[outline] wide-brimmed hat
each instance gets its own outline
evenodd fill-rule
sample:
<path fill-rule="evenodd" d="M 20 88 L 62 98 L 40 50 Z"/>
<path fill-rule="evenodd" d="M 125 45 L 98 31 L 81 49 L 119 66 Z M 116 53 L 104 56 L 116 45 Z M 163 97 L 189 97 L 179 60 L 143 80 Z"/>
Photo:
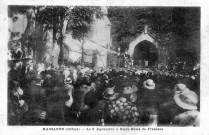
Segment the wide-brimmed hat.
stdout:
<path fill-rule="evenodd" d="M 198 97 L 196 93 L 190 90 L 189 91 L 180 93 L 176 92 L 174 96 L 174 100 L 178 106 L 184 109 L 193 110 L 197 109 Z"/>
<path fill-rule="evenodd" d="M 177 85 L 176 83 L 174 90 L 180 92 L 181 93 L 182 92 L 186 92 L 190 90 L 185 86 L 187 85 L 180 83 L 178 83 Z"/>
<path fill-rule="evenodd" d="M 148 89 L 155 89 L 155 84 L 153 80 L 151 79 L 149 79 L 143 82 L 143 86 Z"/>
<path fill-rule="evenodd" d="M 112 88 L 107 88 L 103 93 L 104 100 L 105 99 L 107 99 L 112 100 L 117 98 L 119 94 L 114 92 L 114 87 L 110 87 Z"/>

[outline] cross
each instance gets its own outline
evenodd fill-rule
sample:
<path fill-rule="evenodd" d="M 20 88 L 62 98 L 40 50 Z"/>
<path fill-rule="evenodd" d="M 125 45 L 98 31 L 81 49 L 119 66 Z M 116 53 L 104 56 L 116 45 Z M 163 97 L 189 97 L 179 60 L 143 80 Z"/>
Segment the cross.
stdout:
<path fill-rule="evenodd" d="M 148 27 L 146 24 L 144 29 L 145 35 L 147 33 Z"/>

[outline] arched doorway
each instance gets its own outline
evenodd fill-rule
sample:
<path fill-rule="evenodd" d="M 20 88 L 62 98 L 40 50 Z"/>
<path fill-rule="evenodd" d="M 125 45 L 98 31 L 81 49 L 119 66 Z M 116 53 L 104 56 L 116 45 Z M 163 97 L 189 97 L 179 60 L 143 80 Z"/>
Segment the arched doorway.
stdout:
<path fill-rule="evenodd" d="M 143 41 L 139 43 L 135 46 L 134 51 L 132 58 L 134 61 L 133 65 L 138 65 L 143 67 L 144 66 L 157 66 L 158 56 L 158 51 L 155 45 L 152 43 L 146 40 Z"/>

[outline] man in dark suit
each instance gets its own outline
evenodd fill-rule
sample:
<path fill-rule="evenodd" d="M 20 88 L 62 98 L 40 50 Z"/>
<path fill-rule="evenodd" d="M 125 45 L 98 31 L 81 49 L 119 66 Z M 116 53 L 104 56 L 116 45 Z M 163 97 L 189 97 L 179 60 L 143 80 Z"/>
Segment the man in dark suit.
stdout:
<path fill-rule="evenodd" d="M 42 79 L 40 75 L 37 75 L 35 81 L 36 82 L 35 84 L 31 84 L 29 87 L 29 89 L 27 93 L 27 100 L 29 107 L 28 119 L 32 121 L 34 120 L 36 122 L 40 120 L 45 120 L 46 114 L 45 107 L 46 109 L 46 99 L 45 90 L 41 85 Z M 31 124 L 35 124 L 37 123 L 33 123 Z"/>
<path fill-rule="evenodd" d="M 30 102 L 29 100 L 30 104 L 31 104 L 43 107 L 45 107 L 45 90 L 41 85 L 41 83 L 42 79 L 40 75 L 37 75 L 35 80 L 36 84 L 32 84 L 30 85 L 28 93 L 30 98 Z"/>

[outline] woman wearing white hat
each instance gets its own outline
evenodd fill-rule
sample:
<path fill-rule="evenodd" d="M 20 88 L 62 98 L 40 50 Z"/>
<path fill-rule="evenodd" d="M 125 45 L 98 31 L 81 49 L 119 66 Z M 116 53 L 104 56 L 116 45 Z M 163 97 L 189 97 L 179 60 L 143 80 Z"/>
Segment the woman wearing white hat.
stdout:
<path fill-rule="evenodd" d="M 143 91 L 142 96 L 138 101 L 138 107 L 142 109 L 140 110 L 143 110 L 144 117 L 148 117 L 148 121 L 147 121 L 142 122 L 149 125 L 147 126 L 157 126 L 158 120 L 158 111 L 157 107 L 158 101 L 157 92 L 155 88 L 155 84 L 153 80 L 151 79 L 147 79 L 147 80 L 143 82 Z"/>
<path fill-rule="evenodd" d="M 139 113 L 135 105 L 135 103 L 133 103 L 137 98 L 137 97 L 134 93 L 138 90 L 136 86 L 134 86 L 132 82 L 128 79 L 123 79 L 118 89 L 119 91 L 118 99 L 117 97 L 116 100 L 114 96 L 110 96 L 115 100 L 110 101 L 108 105 L 107 106 L 107 110 L 106 114 L 108 115 L 106 119 L 108 118 L 107 124 L 108 123 L 114 124 L 131 125 L 135 125 L 140 124 L 140 118 Z M 109 93 L 112 95 L 113 93 L 114 92 Z M 116 95 L 115 93 L 114 95 Z"/>
<path fill-rule="evenodd" d="M 181 91 L 176 91 L 173 98 L 175 102 L 178 106 L 184 110 L 184 112 L 179 114 L 175 116 L 172 123 L 171 123 L 172 125 L 181 126 L 199 126 L 199 118 L 200 120 L 199 111 L 197 109 L 198 97 L 196 93 L 188 89 L 182 84 L 178 84 L 176 87 Z"/>
<path fill-rule="evenodd" d="M 155 88 L 155 84 L 153 80 L 151 79 L 146 79 L 148 80 L 144 81 L 143 86 L 148 89 L 150 90 L 154 90 Z"/>
<path fill-rule="evenodd" d="M 159 114 L 159 121 L 160 125 L 170 124 L 174 126 L 198 126 L 199 124 L 199 112 L 196 110 L 198 109 L 197 105 L 198 101 L 198 97 L 196 93 L 188 89 L 185 84 L 180 83 L 175 85 L 173 98 L 168 101 L 161 104 Z"/>

